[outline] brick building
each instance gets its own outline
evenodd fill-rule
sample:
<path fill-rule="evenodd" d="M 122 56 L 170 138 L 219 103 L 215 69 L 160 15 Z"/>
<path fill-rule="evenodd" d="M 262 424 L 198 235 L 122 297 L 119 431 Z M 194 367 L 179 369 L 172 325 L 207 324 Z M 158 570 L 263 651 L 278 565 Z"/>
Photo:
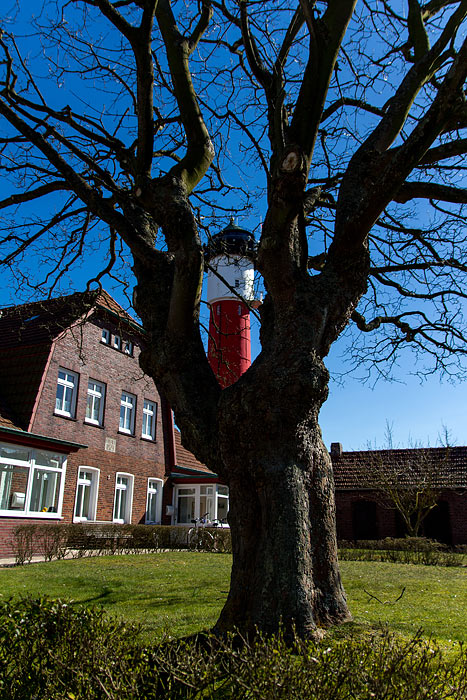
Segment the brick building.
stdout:
<path fill-rule="evenodd" d="M 106 292 L 83 293 L 4 309 L 0 313 L 0 557 L 11 553 L 11 533 L 18 524 L 40 522 L 153 523 L 189 525 L 194 518 L 225 521 L 228 510 L 228 489 L 210 469 L 196 460 L 182 445 L 179 431 L 174 426 L 171 410 L 150 379 L 144 376 L 137 360 L 144 343 L 144 331 Z M 369 539 L 404 535 L 402 523 L 394 510 L 383 509 L 367 484 L 368 465 L 375 460 L 382 464 L 397 465 L 401 471 L 418 452 L 438 465 L 439 504 L 425 521 L 425 535 L 453 544 L 467 544 L 467 447 L 444 449 L 343 452 L 340 443 L 333 443 L 331 450 L 335 478 L 338 538 L 343 539 Z"/>
<path fill-rule="evenodd" d="M 377 450 L 344 452 L 340 443 L 332 443 L 331 448 L 336 494 L 337 535 L 340 540 L 377 539 L 387 537 L 401 537 L 405 535 L 404 525 L 396 510 L 384 507 L 371 484 L 371 469 L 386 469 L 388 474 L 395 474 L 400 481 L 400 489 L 410 485 L 411 473 L 418 470 L 430 475 L 430 487 L 438 494 L 437 505 L 429 514 L 422 524 L 422 535 L 452 545 L 467 544 L 467 447 Z"/>
<path fill-rule="evenodd" d="M 141 328 L 106 292 L 89 292 L 3 309 L 0 322 L 0 555 L 8 552 L 11 531 L 17 524 L 27 522 L 79 522 L 156 523 L 162 521 L 162 489 L 166 474 L 165 423 L 171 424 L 171 411 L 161 399 L 153 382 L 143 375 L 137 359 L 145 339 Z"/>

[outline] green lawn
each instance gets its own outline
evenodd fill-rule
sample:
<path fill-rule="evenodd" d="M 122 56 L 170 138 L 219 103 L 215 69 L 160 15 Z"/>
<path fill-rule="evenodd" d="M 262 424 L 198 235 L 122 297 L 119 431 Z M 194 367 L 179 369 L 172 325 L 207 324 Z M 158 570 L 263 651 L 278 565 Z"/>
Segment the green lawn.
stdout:
<path fill-rule="evenodd" d="M 167 552 L 154 554 L 88 558 L 0 569 L 0 596 L 8 597 L 20 594 L 45 595 L 71 600 L 77 605 L 85 604 L 102 605 L 108 613 L 143 625 L 148 640 L 167 632 L 174 636 L 186 635 L 213 626 L 228 592 L 231 555 L 184 552 Z M 340 566 L 354 620 L 347 632 L 355 632 L 383 622 L 405 635 L 411 635 L 419 629 L 443 642 L 458 640 L 467 641 L 467 569 L 407 565 L 378 562 L 361 562 L 343 561 Z M 395 603 L 404 586 L 406 590 L 401 599 Z"/>

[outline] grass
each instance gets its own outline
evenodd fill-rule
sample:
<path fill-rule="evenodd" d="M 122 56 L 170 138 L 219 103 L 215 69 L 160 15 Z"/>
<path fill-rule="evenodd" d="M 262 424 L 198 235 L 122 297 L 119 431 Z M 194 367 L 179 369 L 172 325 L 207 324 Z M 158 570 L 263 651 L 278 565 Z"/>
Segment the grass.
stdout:
<path fill-rule="evenodd" d="M 231 555 L 184 552 L 168 552 L 148 555 L 134 555 L 90 558 L 37 564 L 0 570 L 0 595 L 4 598 L 20 595 L 46 595 L 74 601 L 75 605 L 102 605 L 109 614 L 142 624 L 145 638 L 149 641 L 167 632 L 174 636 L 187 635 L 213 626 L 228 592 Z M 419 566 L 378 562 L 363 562 L 343 561 L 341 571 L 354 621 L 347 626 L 348 633 L 362 631 L 383 623 L 403 635 L 411 636 L 419 629 L 442 642 L 467 641 L 467 569 Z M 404 587 L 403 596 L 396 602 Z"/>

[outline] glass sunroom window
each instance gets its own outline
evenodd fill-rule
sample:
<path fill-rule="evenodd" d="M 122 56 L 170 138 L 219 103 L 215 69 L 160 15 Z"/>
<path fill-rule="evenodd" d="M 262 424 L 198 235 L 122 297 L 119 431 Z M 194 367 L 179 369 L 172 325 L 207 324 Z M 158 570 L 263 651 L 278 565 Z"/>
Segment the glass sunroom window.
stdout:
<path fill-rule="evenodd" d="M 59 500 L 61 475 L 58 471 L 48 471 L 36 468 L 33 472 L 31 496 L 30 501 L 30 511 L 35 512 L 42 512 L 57 513 Z"/>
<path fill-rule="evenodd" d="M 64 455 L 44 450 L 35 450 L 2 443 L 0 447 L 0 513 L 4 515 L 32 516 L 36 517 L 46 514 L 61 514 L 66 459 Z"/>
<path fill-rule="evenodd" d="M 174 522 L 180 524 L 190 524 L 194 519 L 206 517 L 207 523 L 212 522 L 223 521 L 222 525 L 227 525 L 226 521 L 229 509 L 229 490 L 227 486 L 216 484 L 197 484 L 190 486 L 176 486 L 174 505 L 176 504 Z"/>

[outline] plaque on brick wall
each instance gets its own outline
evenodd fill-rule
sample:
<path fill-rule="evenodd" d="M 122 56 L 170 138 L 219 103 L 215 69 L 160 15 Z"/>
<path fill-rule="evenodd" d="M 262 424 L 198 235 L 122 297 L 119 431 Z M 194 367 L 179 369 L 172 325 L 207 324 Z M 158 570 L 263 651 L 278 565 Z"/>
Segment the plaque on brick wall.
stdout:
<path fill-rule="evenodd" d="M 116 439 L 107 437 L 105 441 L 105 450 L 111 452 L 115 453 L 116 451 Z"/>

